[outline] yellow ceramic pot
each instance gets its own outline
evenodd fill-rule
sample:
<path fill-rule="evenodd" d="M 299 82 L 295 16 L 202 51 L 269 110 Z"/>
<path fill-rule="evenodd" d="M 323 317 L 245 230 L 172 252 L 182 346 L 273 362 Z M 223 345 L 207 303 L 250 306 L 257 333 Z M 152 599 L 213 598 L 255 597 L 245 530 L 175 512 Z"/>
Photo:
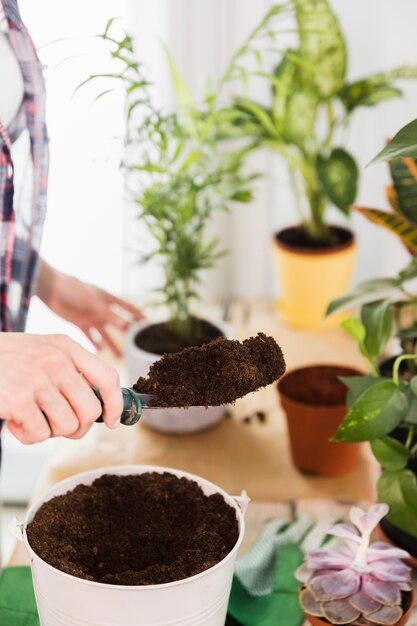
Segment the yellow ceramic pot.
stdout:
<path fill-rule="evenodd" d="M 338 233 L 341 243 L 328 248 L 302 248 L 288 242 L 292 239 L 291 235 L 297 231 L 299 227 L 291 227 L 279 232 L 275 237 L 273 248 L 275 265 L 281 289 L 281 296 L 278 302 L 278 309 L 285 322 L 297 327 L 307 329 L 313 329 L 337 326 L 346 315 L 342 313 L 333 315 L 328 318 L 324 318 L 325 312 L 329 303 L 334 299 L 348 292 L 350 288 L 356 254 L 356 246 L 353 234 L 348 230 L 341 227 L 332 227 L 333 232 Z"/>

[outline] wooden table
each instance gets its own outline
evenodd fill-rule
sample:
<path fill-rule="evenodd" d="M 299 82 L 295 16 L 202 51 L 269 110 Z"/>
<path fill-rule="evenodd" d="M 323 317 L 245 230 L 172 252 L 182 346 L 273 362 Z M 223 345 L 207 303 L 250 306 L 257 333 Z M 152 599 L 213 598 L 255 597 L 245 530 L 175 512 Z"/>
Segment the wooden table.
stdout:
<path fill-rule="evenodd" d="M 110 431 L 103 425 L 95 425 L 83 440 L 74 441 L 61 439 L 48 465 L 45 479 L 40 486 L 40 492 L 58 481 L 80 471 L 117 464 L 155 464 L 185 470 L 203 476 L 222 487 L 231 494 L 239 494 L 245 488 L 252 500 L 283 501 L 293 498 L 320 498 L 373 499 L 378 468 L 371 455 L 368 446 L 364 445 L 361 461 L 356 470 L 345 476 L 334 478 L 321 478 L 302 475 L 294 467 L 291 459 L 285 417 L 279 403 L 275 384 L 267 388 L 240 400 L 230 410 L 230 417 L 211 430 L 186 436 L 170 436 L 154 432 L 139 423 L 136 427 L 121 427 L 116 431 Z M 255 335 L 259 330 L 274 336 L 282 347 L 289 370 L 311 363 L 330 363 L 343 364 L 365 369 L 365 364 L 355 344 L 340 328 L 311 332 L 289 329 L 276 317 L 272 301 L 257 302 L 256 306 L 251 307 L 236 300 L 228 309 L 228 320 L 233 326 L 236 336 L 241 339 Z M 103 356 L 120 370 L 122 383 L 129 385 L 134 381 L 127 381 L 123 361 L 114 359 L 108 352 Z M 252 418 L 248 424 L 243 418 L 250 418 L 258 410 L 266 413 L 266 424 Z"/>

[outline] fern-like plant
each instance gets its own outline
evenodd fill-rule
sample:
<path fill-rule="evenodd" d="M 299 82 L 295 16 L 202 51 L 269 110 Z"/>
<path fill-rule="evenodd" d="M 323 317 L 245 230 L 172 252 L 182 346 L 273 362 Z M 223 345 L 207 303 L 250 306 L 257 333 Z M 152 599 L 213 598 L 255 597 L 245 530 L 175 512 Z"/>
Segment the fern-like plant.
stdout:
<path fill-rule="evenodd" d="M 193 303 L 201 297 L 199 291 L 202 271 L 213 267 L 223 253 L 219 248 L 219 240 L 208 237 L 207 228 L 214 213 L 227 210 L 231 201 L 248 202 L 252 197 L 251 182 L 255 176 L 244 175 L 242 171 L 247 148 L 240 150 L 228 148 L 225 142 L 224 129 L 229 126 L 229 114 L 215 108 L 215 99 L 209 97 L 197 108 L 169 53 L 168 57 L 179 102 L 178 109 L 168 112 L 154 102 L 154 85 L 148 79 L 143 65 L 137 60 L 132 39 L 128 34 L 116 35 L 113 18 L 107 24 L 101 38 L 109 45 L 114 62 L 118 64 L 119 71 L 112 74 L 89 76 L 84 83 L 104 76 L 112 78 L 125 94 L 126 115 L 125 155 L 122 165 L 127 175 L 127 186 L 132 200 L 137 208 L 137 215 L 146 225 L 153 238 L 154 246 L 151 252 L 141 258 L 145 262 L 158 257 L 162 266 L 164 279 L 159 291 L 160 296 L 158 303 L 164 304 L 169 312 L 169 324 L 172 331 L 190 345 L 199 339 L 200 324 L 193 312 Z"/>

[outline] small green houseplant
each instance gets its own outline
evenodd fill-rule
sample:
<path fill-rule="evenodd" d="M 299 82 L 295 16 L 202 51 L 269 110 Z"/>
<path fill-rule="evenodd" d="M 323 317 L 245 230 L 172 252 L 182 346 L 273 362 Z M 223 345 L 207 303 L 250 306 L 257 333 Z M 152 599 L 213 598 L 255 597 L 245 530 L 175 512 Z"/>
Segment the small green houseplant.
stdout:
<path fill-rule="evenodd" d="M 372 541 L 372 533 L 390 508 L 385 504 L 378 504 L 370 507 L 367 512 L 358 507 L 352 507 L 350 514 L 351 524 L 343 523 L 330 526 L 327 530 L 328 534 L 337 541 L 308 553 L 305 563 L 296 571 L 296 577 L 302 584 L 300 595 L 300 602 L 312 626 L 319 626 L 327 624 L 340 625 L 352 624 L 356 626 L 371 625 L 404 626 L 408 621 L 413 604 L 414 595 L 411 580 L 411 569 L 402 561 L 410 556 L 407 552 L 380 541 Z"/>
<path fill-rule="evenodd" d="M 313 327 L 321 324 L 328 302 L 349 288 L 354 259 L 354 239 L 350 230 L 329 225 L 328 210 L 333 205 L 346 217 L 357 194 L 358 170 L 354 157 L 346 150 L 343 135 L 357 109 L 376 105 L 386 100 L 401 96 L 401 91 L 396 84 L 397 79 L 417 78 L 417 67 L 401 67 L 350 82 L 347 77 L 348 57 L 345 38 L 329 0 L 293 0 L 273 6 L 234 56 L 224 80 L 241 78 L 247 80 L 253 74 L 267 81 L 271 90 L 271 100 L 267 106 L 247 97 L 237 97 L 232 110 L 240 112 L 234 121 L 243 136 L 250 137 L 255 148 L 267 148 L 279 154 L 287 164 L 299 221 L 298 225 L 280 231 L 274 237 L 274 253 L 283 293 L 280 303 L 281 313 L 287 321 L 302 327 Z M 277 59 L 272 70 L 265 68 L 266 61 L 263 55 L 265 49 Z M 288 30 L 295 36 L 296 41 L 291 48 L 285 45 Z M 257 61 L 252 71 L 247 68 L 254 57 Z M 325 322 L 334 324 L 338 321 L 333 318 Z"/>
<path fill-rule="evenodd" d="M 408 326 L 401 326 L 401 311 L 405 305 L 414 305 L 417 296 L 408 292 L 407 285 L 417 274 L 417 257 L 414 257 L 407 267 L 394 278 L 380 279 L 363 283 L 351 294 L 331 304 L 329 312 L 361 303 L 360 318 L 349 318 L 342 323 L 343 327 L 357 342 L 361 352 L 368 360 L 370 367 L 370 375 L 343 379 L 349 390 L 347 401 L 349 411 L 336 434 L 335 440 L 346 442 L 369 441 L 374 455 L 381 465 L 383 470 L 378 481 L 378 498 L 391 506 L 387 521 L 404 533 L 404 546 L 417 557 L 417 369 L 417 354 L 415 350 L 416 329 L 413 316 Z M 403 352 L 395 358 L 388 369 L 381 367 L 381 358 L 392 335 L 397 335 L 402 344 Z"/>
<path fill-rule="evenodd" d="M 126 117 L 125 152 L 122 166 L 126 172 L 127 187 L 130 198 L 137 207 L 138 218 L 146 224 L 153 240 L 153 248 L 141 257 L 144 262 L 158 258 L 163 271 L 163 283 L 159 289 L 160 303 L 166 306 L 169 312 L 168 326 L 187 346 L 199 342 L 201 329 L 199 322 L 193 312 L 193 302 L 200 299 L 201 272 L 212 267 L 223 253 L 219 248 L 219 240 L 208 236 L 208 226 L 215 212 L 227 211 L 231 202 L 248 202 L 252 199 L 251 182 L 255 176 L 244 175 L 242 170 L 248 146 L 240 152 L 226 145 L 224 130 L 228 122 L 228 114 L 215 108 L 212 94 L 198 108 L 171 57 L 167 54 L 179 103 L 175 111 L 166 110 L 155 104 L 155 85 L 148 79 L 143 65 L 136 58 L 132 37 L 126 33 L 121 36 L 114 33 L 114 19 L 110 19 L 101 38 L 109 45 L 112 57 L 120 70 L 112 74 L 97 74 L 90 76 L 82 84 L 103 77 L 112 78 L 124 92 Z M 105 95 L 110 88 L 96 97 Z"/>

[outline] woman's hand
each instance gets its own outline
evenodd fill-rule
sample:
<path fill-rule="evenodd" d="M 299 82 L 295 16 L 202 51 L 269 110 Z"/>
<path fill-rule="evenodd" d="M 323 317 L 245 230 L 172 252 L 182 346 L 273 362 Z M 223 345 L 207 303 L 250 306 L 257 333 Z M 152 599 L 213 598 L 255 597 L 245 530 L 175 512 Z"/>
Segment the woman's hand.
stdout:
<path fill-rule="evenodd" d="M 139 320 L 144 317 L 141 311 L 129 303 L 94 286 L 88 285 L 72 277 L 55 270 L 43 261 L 42 262 L 38 284 L 37 294 L 49 308 L 62 318 L 78 326 L 99 351 L 105 343 L 117 356 L 122 356 L 119 348 L 114 342 L 106 329 L 107 325 L 114 326 L 120 330 L 126 330 L 129 324 L 123 313 L 127 313 L 135 320 Z"/>
<path fill-rule="evenodd" d="M 9 430 L 24 444 L 40 442 L 50 437 L 63 436 L 75 439 L 83 436 L 102 413 L 104 421 L 109 428 L 114 428 L 119 425 L 123 407 L 123 401 L 117 371 L 64 335 L 50 335 L 44 336 L 19 333 L 0 333 L 0 418 L 7 421 Z M 104 404 L 104 409 L 92 390 L 91 385 L 99 388 Z"/>

